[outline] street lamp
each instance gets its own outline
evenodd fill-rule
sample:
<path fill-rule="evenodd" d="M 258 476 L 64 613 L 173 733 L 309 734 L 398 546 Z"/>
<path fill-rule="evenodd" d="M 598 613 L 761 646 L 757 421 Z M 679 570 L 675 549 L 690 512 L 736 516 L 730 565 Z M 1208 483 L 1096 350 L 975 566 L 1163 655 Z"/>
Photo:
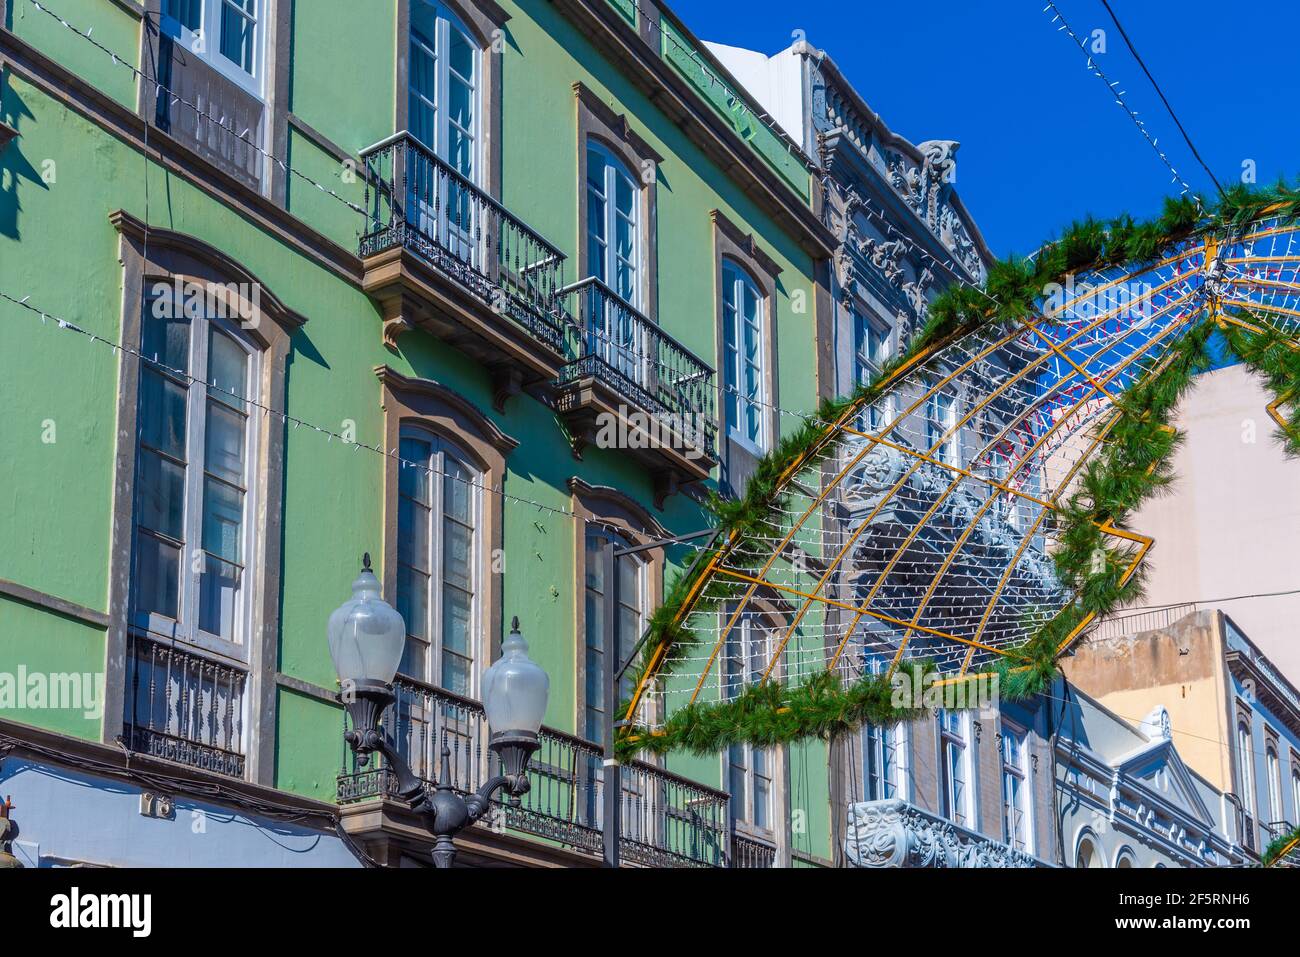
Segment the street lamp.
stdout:
<path fill-rule="evenodd" d="M 327 630 L 330 651 L 353 728 L 344 737 L 363 768 L 373 752 L 381 754 L 396 777 L 398 796 L 423 818 L 425 828 L 436 838 L 432 857 L 438 868 L 452 867 L 455 856 L 454 835 L 484 816 L 496 791 L 505 789 L 515 804 L 529 789 L 526 766 L 539 745 L 538 735 L 548 700 L 549 680 L 544 670 L 530 659 L 515 617 L 499 658 L 483 675 L 483 701 L 490 732 L 489 749 L 499 757 L 504 773 L 491 778 L 466 799 L 453 788 L 449 779 L 450 752 L 444 737 L 439 780 L 431 793 L 415 774 L 382 727 L 383 713 L 396 700 L 392 686 L 406 641 L 406 626 L 400 614 L 383 600 L 367 552 L 361 572 L 352 585 L 352 597 L 331 614 Z"/>

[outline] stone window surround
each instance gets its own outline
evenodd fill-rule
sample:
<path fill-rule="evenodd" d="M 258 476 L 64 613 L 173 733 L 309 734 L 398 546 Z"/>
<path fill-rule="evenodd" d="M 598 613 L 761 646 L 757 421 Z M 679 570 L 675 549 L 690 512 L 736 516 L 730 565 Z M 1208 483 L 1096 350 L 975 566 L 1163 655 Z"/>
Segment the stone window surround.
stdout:
<path fill-rule="evenodd" d="M 723 299 L 723 264 L 727 259 L 743 267 L 757 285 L 763 299 L 763 360 L 766 448 L 772 448 L 778 436 L 777 417 L 773 413 L 779 402 L 778 381 L 776 371 L 777 341 L 776 294 L 781 268 L 760 246 L 752 233 L 745 232 L 717 208 L 709 212 L 713 228 L 714 243 L 716 368 L 719 392 L 718 415 L 721 439 L 729 453 L 739 451 L 750 459 L 754 457 L 748 450 L 729 440 L 729 429 L 725 419 L 726 397 L 726 338 Z"/>
<path fill-rule="evenodd" d="M 623 492 L 613 487 L 593 485 L 575 475 L 568 480 L 574 514 L 574 599 L 575 645 L 574 726 L 582 737 L 586 704 L 586 657 L 585 653 L 586 619 L 585 609 L 586 553 L 586 533 L 588 524 L 612 526 L 620 531 L 633 543 L 641 545 L 657 539 L 669 537 L 671 533 L 662 526 L 649 511 Z M 646 592 L 647 606 L 643 611 L 647 617 L 661 602 L 665 562 L 664 548 L 658 547 L 642 553 L 647 585 Z"/>
<path fill-rule="evenodd" d="M 624 163 L 630 173 L 641 185 L 640 264 L 643 299 L 641 311 L 653 322 L 658 322 L 657 189 L 657 171 L 664 158 L 633 129 L 625 114 L 618 113 L 582 82 L 575 82 L 573 86 L 577 115 L 578 272 L 580 279 L 593 275 L 587 252 L 587 144 L 591 140 L 598 142 Z M 655 183 L 645 183 L 645 169 L 656 170 Z"/>
<path fill-rule="evenodd" d="M 243 330 L 263 349 L 258 394 L 268 407 L 282 407 L 291 335 L 307 320 L 288 308 L 245 267 L 200 239 L 165 229 L 148 226 L 146 251 L 144 223 L 120 209 L 109 217 L 119 236 L 119 260 L 123 269 L 121 342 L 131 344 L 140 342 L 143 293 L 152 282 L 182 280 L 222 284 L 215 292 L 236 315 L 251 315 Z M 274 784 L 276 729 L 276 671 L 278 662 L 281 562 L 281 537 L 268 532 L 282 513 L 284 429 L 271 427 L 257 431 L 259 469 L 255 491 L 255 551 L 247 566 L 261 570 L 251 581 L 252 626 L 247 637 L 248 663 L 246 742 L 246 778 L 260 784 Z M 127 653 L 134 519 L 139 362 L 127 352 L 121 354 L 112 514 L 108 628 L 106 636 L 103 741 L 112 744 L 123 731 L 125 722 Z M 226 283 L 250 283 L 259 289 L 260 311 L 225 287 Z"/>
<path fill-rule="evenodd" d="M 381 404 L 384 414 L 384 448 L 399 451 L 403 425 L 418 426 L 449 441 L 463 452 L 478 472 L 484 489 L 501 488 L 506 472 L 506 458 L 519 444 L 468 400 L 442 384 L 430 380 L 408 377 L 385 365 L 374 368 L 381 387 Z M 473 654 L 479 674 L 499 653 L 503 623 L 501 575 L 492 569 L 493 556 L 501 554 L 503 535 L 502 497 L 480 490 L 480 527 L 478 612 Z M 400 462 L 392 455 L 385 457 L 383 494 L 382 583 L 384 599 L 396 607 L 398 536 L 398 489 Z"/>
<path fill-rule="evenodd" d="M 478 44 L 481 53 L 478 110 L 481 141 L 479 188 L 495 199 L 500 199 L 502 142 L 501 107 L 502 69 L 505 25 L 511 16 L 493 0 L 438 0 L 454 13 Z M 410 30 L 412 6 L 424 0 L 397 0 L 394 131 L 409 130 L 409 84 Z"/>

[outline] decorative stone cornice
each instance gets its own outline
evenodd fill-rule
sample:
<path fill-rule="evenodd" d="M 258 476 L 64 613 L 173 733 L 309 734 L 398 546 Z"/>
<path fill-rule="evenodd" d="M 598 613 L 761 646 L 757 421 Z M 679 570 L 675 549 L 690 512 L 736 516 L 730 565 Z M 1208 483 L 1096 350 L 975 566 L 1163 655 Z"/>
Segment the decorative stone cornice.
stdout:
<path fill-rule="evenodd" d="M 519 440 L 505 433 L 501 428 L 470 401 L 446 386 L 428 379 L 407 377 L 386 365 L 373 367 L 375 375 L 386 388 L 399 396 L 414 397 L 438 403 L 461 418 L 464 425 L 468 426 L 503 455 L 507 455 L 519 446 Z"/>
<path fill-rule="evenodd" d="M 850 806 L 846 843 L 847 857 L 853 866 L 867 868 L 903 867 L 968 868 L 1022 868 L 1051 866 L 1043 861 L 985 837 L 898 799 L 856 803 Z"/>

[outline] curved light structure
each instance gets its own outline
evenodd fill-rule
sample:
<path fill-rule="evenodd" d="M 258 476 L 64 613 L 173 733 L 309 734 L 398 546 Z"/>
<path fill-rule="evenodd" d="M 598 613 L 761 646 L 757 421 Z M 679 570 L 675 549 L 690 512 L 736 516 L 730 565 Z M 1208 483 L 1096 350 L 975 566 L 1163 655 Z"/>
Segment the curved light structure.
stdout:
<path fill-rule="evenodd" d="M 1078 478 L 1120 416 L 1116 405 L 1132 387 L 1159 373 L 1184 335 L 1202 322 L 1266 324 L 1294 339 L 1300 331 L 1300 234 L 1295 226 L 1266 219 L 1236 237 L 1205 233 L 1140 268 L 1118 267 L 1081 274 L 1061 289 L 1047 289 L 1034 314 L 1013 323 L 994 324 L 920 354 L 893 375 L 885 398 L 828 426 L 822 441 L 829 454 L 791 466 L 781 480 L 781 493 L 758 534 L 726 541 L 678 618 L 701 640 L 675 662 L 670 676 L 662 667 L 666 646 L 657 652 L 627 714 L 652 727 L 684 702 L 717 702 L 748 684 L 769 680 L 799 683 L 828 668 L 848 680 L 912 659 L 932 661 L 947 676 L 967 675 L 989 667 L 1058 614 L 1072 597 L 1054 573 L 1058 512 L 1078 489 Z M 1152 542 L 1134 531 L 1103 527 L 1134 572 Z M 1059 652 L 1087 628 L 1088 620 L 1065 639 Z"/>

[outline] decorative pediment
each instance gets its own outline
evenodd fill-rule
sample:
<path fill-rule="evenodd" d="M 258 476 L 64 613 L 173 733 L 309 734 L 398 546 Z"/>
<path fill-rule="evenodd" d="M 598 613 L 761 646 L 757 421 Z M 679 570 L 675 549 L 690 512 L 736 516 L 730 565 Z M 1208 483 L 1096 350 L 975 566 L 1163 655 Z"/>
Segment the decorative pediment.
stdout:
<path fill-rule="evenodd" d="M 1125 783 L 1137 785 L 1210 829 L 1214 828 L 1214 817 L 1198 793 L 1193 779 L 1169 737 L 1155 739 L 1149 745 L 1117 762 L 1116 767 L 1122 791 Z"/>

